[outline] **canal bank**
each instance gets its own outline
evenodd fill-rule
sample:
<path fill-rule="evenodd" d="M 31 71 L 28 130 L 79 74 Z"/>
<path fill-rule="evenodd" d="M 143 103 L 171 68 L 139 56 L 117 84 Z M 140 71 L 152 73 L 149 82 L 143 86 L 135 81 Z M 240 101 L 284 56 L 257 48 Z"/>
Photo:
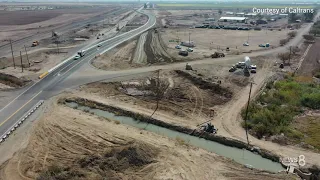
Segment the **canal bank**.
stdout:
<path fill-rule="evenodd" d="M 278 161 L 280 157 L 270 152 L 256 147 L 248 146 L 243 142 L 220 136 L 206 133 L 202 133 L 188 128 L 174 125 L 152 118 L 139 114 L 118 108 L 82 98 L 69 98 L 67 99 L 62 99 L 58 102 L 65 104 L 70 107 L 76 108 L 99 116 L 118 121 L 125 124 L 149 131 L 172 138 L 179 138 L 192 145 L 231 159 L 250 168 L 255 168 L 272 172 L 276 172 L 284 170 L 282 166 Z M 202 134 L 200 139 L 198 136 Z M 193 131 L 195 132 L 191 135 L 190 135 Z"/>

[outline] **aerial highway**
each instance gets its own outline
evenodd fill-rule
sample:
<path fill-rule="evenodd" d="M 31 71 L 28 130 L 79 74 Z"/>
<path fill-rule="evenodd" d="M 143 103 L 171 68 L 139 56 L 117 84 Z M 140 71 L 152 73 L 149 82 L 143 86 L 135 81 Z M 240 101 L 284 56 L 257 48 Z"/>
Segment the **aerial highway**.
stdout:
<path fill-rule="evenodd" d="M 26 90 L 22 93 L 0 110 L 0 138 L 4 136 L 8 130 L 28 112 L 35 104 L 41 100 L 45 100 L 49 98 L 59 90 L 59 83 L 65 79 L 71 74 L 79 69 L 82 65 L 87 63 L 96 56 L 107 51 L 120 44 L 140 34 L 153 27 L 156 23 L 156 19 L 153 15 L 147 14 L 149 18 L 148 22 L 144 25 L 138 28 L 128 32 L 124 33 L 112 38 L 98 43 L 86 48 L 85 50 L 86 54 L 81 58 L 77 60 L 73 60 L 73 56 L 67 59 L 61 63 L 57 66 L 51 69 L 46 76 L 36 83 L 26 88 Z M 98 48 L 97 45 L 101 44 L 102 46 Z"/>

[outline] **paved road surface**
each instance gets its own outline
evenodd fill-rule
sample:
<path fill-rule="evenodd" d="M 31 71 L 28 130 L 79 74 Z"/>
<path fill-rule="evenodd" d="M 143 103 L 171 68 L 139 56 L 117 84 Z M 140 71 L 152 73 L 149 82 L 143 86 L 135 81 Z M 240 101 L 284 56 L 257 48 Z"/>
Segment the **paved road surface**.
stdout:
<path fill-rule="evenodd" d="M 96 45 L 91 49 L 87 51 L 85 56 L 78 60 L 72 60 L 67 62 L 53 71 L 43 79 L 37 83 L 27 88 L 28 89 L 15 99 L 1 110 L 0 111 L 0 137 L 13 125 L 32 107 L 40 100 L 44 100 L 48 98 L 58 90 L 65 87 L 59 86 L 59 83 L 65 79 L 71 74 L 76 71 L 84 64 L 88 63 L 88 61 L 94 58 L 98 54 L 106 51 L 129 39 L 134 37 L 145 31 L 155 25 L 156 20 L 154 16 L 150 16 L 149 21 L 143 26 L 139 28 L 107 40 L 98 44 L 104 45 L 100 48 L 97 48 Z"/>

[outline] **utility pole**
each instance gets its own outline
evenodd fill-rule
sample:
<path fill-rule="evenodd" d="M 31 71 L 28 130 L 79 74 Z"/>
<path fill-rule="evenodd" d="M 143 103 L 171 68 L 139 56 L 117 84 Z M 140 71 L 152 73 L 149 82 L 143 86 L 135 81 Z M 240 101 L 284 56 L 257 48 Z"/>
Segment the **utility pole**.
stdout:
<path fill-rule="evenodd" d="M 289 49 L 290 50 L 289 57 L 289 64 L 290 66 L 291 56 L 292 50 L 292 46 L 290 46 Z"/>
<path fill-rule="evenodd" d="M 20 55 L 21 63 L 22 73 L 23 71 L 23 65 L 21 52 L 20 50 Z"/>
<path fill-rule="evenodd" d="M 28 57 L 26 46 L 24 45 L 26 55 L 29 67 L 30 67 L 30 63 Z"/>
<path fill-rule="evenodd" d="M 15 66 L 15 62 L 14 57 L 12 45 L 12 40 L 10 38 L 10 43 L 11 47 L 12 57 L 13 61 L 14 69 L 17 68 Z"/>
<path fill-rule="evenodd" d="M 245 125 L 246 133 L 247 143 L 249 146 L 248 132 L 248 128 L 247 123 L 248 113 L 250 101 L 252 88 L 253 82 L 250 82 L 250 89 L 249 94 L 248 101 L 246 109 L 245 120 Z"/>

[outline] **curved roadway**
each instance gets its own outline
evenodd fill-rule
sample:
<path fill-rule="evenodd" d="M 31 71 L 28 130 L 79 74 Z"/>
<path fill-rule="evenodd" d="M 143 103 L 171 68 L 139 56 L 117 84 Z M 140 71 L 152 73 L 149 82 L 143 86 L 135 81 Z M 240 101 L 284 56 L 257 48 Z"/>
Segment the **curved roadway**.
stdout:
<path fill-rule="evenodd" d="M 128 40 L 140 34 L 153 27 L 156 23 L 156 19 L 154 16 L 147 14 L 149 18 L 148 22 L 144 25 L 138 28 L 133 30 L 126 33 L 121 34 L 113 38 L 98 43 L 103 45 L 99 49 L 96 44 L 87 48 L 85 56 L 77 60 L 73 60 L 73 56 L 66 60 L 58 67 L 53 68 L 46 77 L 45 77 L 38 82 L 34 84 L 29 87 L 12 101 L 0 110 L 0 138 L 2 138 L 6 132 L 30 110 L 39 100 L 43 100 L 49 98 L 58 91 L 59 83 L 65 79 L 71 74 L 79 69 L 82 65 L 87 63 L 97 55 L 103 53 Z"/>

